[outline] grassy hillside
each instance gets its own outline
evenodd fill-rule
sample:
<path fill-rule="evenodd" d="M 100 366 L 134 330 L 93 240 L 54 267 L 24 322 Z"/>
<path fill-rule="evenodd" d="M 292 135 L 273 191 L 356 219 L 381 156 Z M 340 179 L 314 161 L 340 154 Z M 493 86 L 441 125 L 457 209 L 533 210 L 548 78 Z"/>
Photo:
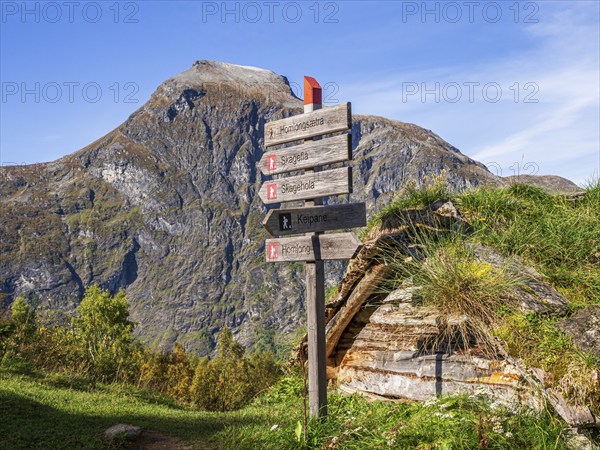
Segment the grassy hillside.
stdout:
<path fill-rule="evenodd" d="M 273 386 L 259 388 L 271 366 L 270 360 L 256 352 L 242 357 L 244 351 L 232 341 L 223 345 L 213 365 L 185 353 L 181 347 L 170 355 L 158 355 L 132 341 L 122 298 L 109 331 L 115 336 L 110 346 L 99 346 L 96 357 L 88 358 L 96 338 L 95 329 L 81 318 L 70 328 L 32 326 L 26 306 L 10 320 L 0 319 L 0 449 L 108 448 L 102 437 L 103 431 L 116 423 L 128 423 L 172 437 L 172 448 L 280 449 L 295 448 L 363 449 L 368 448 L 428 449 L 473 448 L 504 449 L 543 449 L 566 448 L 566 426 L 549 412 L 534 413 L 528 409 L 510 410 L 481 396 L 437 398 L 423 404 L 407 402 L 370 402 L 357 396 L 330 395 L 328 418 L 304 425 L 303 384 L 301 375 L 290 373 Z M 492 330 L 494 340 L 500 338 L 511 355 L 547 372 L 549 385 L 558 389 L 573 403 L 587 404 L 598 412 L 600 393 L 597 377 L 599 362 L 590 354 L 583 354 L 557 326 L 558 321 L 589 305 L 600 303 L 600 184 L 589 187 L 583 197 L 553 196 L 531 186 L 515 185 L 507 189 L 482 189 L 454 195 L 435 179 L 419 188 L 408 186 L 390 206 L 371 219 L 369 228 L 409 207 L 423 206 L 440 199 L 452 200 L 470 226 L 470 231 L 436 243 L 424 242 L 428 263 L 397 261 L 396 274 L 411 277 L 430 294 L 426 301 L 441 302 L 449 313 L 467 308 L 472 316 L 475 311 Z M 519 312 L 517 308 L 499 303 L 497 293 L 517 282 L 469 260 L 468 243 L 488 244 L 506 256 L 516 255 L 535 268 L 570 302 L 562 317 Z M 236 411 L 210 412 L 198 409 L 221 409 L 206 401 L 215 392 L 228 392 L 230 405 L 244 406 Z M 240 386 L 252 386 L 258 393 L 237 404 Z M 96 305 L 98 295 L 110 306 L 116 300 L 98 291 L 88 304 Z"/>
<path fill-rule="evenodd" d="M 94 384 L 82 378 L 71 378 L 61 374 L 19 373 L 0 369 L 0 448 L 13 449 L 101 449 L 110 448 L 101 436 L 104 430 L 117 423 L 127 423 L 179 438 L 181 448 L 265 449 L 318 448 L 360 449 L 370 448 L 425 449 L 476 448 L 484 441 L 490 449 L 564 448 L 564 432 L 560 422 L 548 414 L 536 415 L 526 411 L 516 414 L 500 406 L 490 405 L 482 398 L 444 398 L 421 405 L 417 403 L 371 403 L 358 396 L 344 397 L 334 394 L 330 396 L 329 415 L 325 421 L 309 423 L 305 442 L 302 427 L 301 377 L 285 378 L 269 391 L 241 410 L 223 413 L 200 412 L 180 407 L 167 398 L 151 394 L 133 387 L 116 384 Z"/>

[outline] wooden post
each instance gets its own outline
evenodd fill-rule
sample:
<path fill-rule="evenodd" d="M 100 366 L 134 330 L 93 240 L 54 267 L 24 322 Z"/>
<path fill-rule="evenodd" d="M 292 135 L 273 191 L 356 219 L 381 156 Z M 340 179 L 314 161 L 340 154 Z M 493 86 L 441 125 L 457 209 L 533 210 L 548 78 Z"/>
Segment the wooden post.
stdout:
<path fill-rule="evenodd" d="M 270 211 L 262 223 L 275 239 L 267 239 L 265 247 L 265 262 L 306 261 L 306 300 L 308 335 L 308 379 L 310 416 L 314 418 L 327 415 L 325 299 L 324 260 L 352 259 L 361 247 L 360 240 L 352 233 L 335 233 L 322 235 L 324 231 L 366 225 L 365 203 L 333 206 L 323 206 L 323 196 L 340 195 L 352 192 L 352 171 L 350 167 L 320 171 L 322 165 L 352 160 L 352 136 L 346 133 L 321 140 L 323 136 L 351 130 L 352 126 L 351 104 L 347 103 L 322 109 L 322 89 L 314 78 L 304 76 L 304 114 L 265 123 L 264 131 L 264 145 L 267 150 L 258 164 L 261 172 L 267 176 L 305 170 L 303 175 L 286 177 L 265 182 L 259 190 L 259 196 L 266 205 L 304 199 L 304 208 L 286 208 Z M 273 150 L 269 148 L 292 142 L 297 144 Z"/>
<path fill-rule="evenodd" d="M 306 297 L 308 340 L 308 374 L 309 396 L 309 411 L 312 418 L 327 415 L 326 349 L 325 320 L 325 293 L 324 262 L 320 258 L 314 262 L 306 262 Z M 321 87 L 315 78 L 304 76 L 304 113 L 310 112 L 322 108 L 322 92 Z M 311 206 L 322 205 L 322 198 L 305 200 L 305 206 Z M 307 233 L 307 236 L 317 236 L 319 233 Z M 306 170 L 305 173 L 312 173 L 314 170 Z"/>

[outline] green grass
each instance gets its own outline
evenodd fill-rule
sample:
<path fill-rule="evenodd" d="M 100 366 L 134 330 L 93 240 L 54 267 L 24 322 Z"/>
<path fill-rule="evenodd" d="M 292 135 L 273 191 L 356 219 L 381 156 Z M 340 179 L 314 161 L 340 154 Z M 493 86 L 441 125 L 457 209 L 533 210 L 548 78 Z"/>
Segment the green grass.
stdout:
<path fill-rule="evenodd" d="M 334 393 L 329 399 L 329 414 L 325 419 L 308 423 L 305 442 L 302 430 L 301 406 L 296 397 L 289 397 L 289 378 L 276 386 L 270 394 L 258 400 L 253 407 L 272 411 L 269 424 L 278 425 L 273 431 L 266 431 L 262 425 L 243 427 L 228 426 L 221 442 L 226 448 L 253 449 L 329 448 L 344 449 L 444 449 L 478 449 L 478 431 L 482 433 L 489 449 L 563 448 L 563 429 L 559 422 L 546 413 L 536 415 L 524 410 L 516 414 L 496 405 L 490 405 L 484 398 L 463 396 L 443 398 L 424 403 L 402 403 L 370 402 L 359 396 L 342 396 Z M 283 395 L 276 393 L 282 384 L 287 389 Z"/>
<path fill-rule="evenodd" d="M 535 414 L 525 410 L 515 413 L 493 404 L 480 397 L 448 397 L 425 403 L 397 403 L 369 402 L 358 396 L 330 395 L 329 415 L 326 419 L 309 422 L 305 442 L 302 424 L 301 378 L 294 376 L 285 378 L 267 393 L 242 410 L 228 413 L 212 413 L 193 411 L 178 407 L 167 399 L 128 386 L 91 383 L 82 378 L 69 378 L 63 375 L 34 373 L 26 374 L 1 370 L 0 378 L 0 448 L 53 449 L 107 449 L 102 439 L 103 430 L 117 423 L 127 423 L 180 438 L 194 448 L 250 449 L 336 448 L 341 449 L 389 448 L 404 449 L 455 448 L 478 449 L 478 435 L 483 436 L 489 449 L 564 449 L 563 425 L 547 413 Z"/>
<path fill-rule="evenodd" d="M 600 216 L 600 185 L 596 184 L 589 187 L 584 198 L 572 201 L 562 196 L 550 195 L 538 188 L 525 185 L 514 185 L 508 189 L 480 189 L 457 196 L 455 200 L 461 212 L 475 230 L 473 239 L 493 247 L 506 254 L 517 254 L 540 270 L 571 302 L 575 309 L 594 303 L 600 304 Z"/>
<path fill-rule="evenodd" d="M 166 398 L 149 394 L 129 386 L 114 384 L 108 385 L 91 383 L 82 378 L 69 378 L 63 375 L 34 373 L 26 375 L 0 371 L 0 448 L 13 449 L 47 449 L 51 448 L 74 449 L 100 449 L 108 448 L 102 437 L 103 431 L 116 423 L 127 423 L 179 437 L 187 442 L 197 442 L 200 449 L 233 418 L 226 415 L 217 418 L 214 414 L 182 409 Z"/>

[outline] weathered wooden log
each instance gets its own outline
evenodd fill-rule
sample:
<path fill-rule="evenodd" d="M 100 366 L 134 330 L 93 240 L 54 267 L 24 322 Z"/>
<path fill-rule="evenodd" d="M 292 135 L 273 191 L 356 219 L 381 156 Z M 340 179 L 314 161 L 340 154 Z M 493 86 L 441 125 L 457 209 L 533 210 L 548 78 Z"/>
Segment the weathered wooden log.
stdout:
<path fill-rule="evenodd" d="M 389 270 L 388 266 L 381 264 L 370 269 L 354 289 L 348 299 L 328 323 L 326 329 L 326 355 L 330 356 L 338 342 L 345 329 L 361 307 L 373 294 Z"/>

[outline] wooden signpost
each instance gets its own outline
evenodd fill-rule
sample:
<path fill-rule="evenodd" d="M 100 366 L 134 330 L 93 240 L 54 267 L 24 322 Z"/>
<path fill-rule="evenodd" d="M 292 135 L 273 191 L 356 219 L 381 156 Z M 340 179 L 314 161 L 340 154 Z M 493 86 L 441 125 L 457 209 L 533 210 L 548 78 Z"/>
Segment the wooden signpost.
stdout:
<path fill-rule="evenodd" d="M 355 255 L 361 246 L 361 242 L 354 233 L 335 233 L 313 236 L 300 236 L 266 240 L 266 262 L 292 262 L 296 261 L 311 262 L 319 260 L 339 260 L 352 259 Z"/>
<path fill-rule="evenodd" d="M 263 221 L 263 225 L 272 236 L 283 236 L 302 233 L 319 232 L 350 228 L 361 227 L 366 226 L 366 207 L 364 203 L 357 203 L 353 204 L 346 204 L 336 205 L 270 210 Z"/>
<path fill-rule="evenodd" d="M 351 134 L 344 134 L 317 141 L 309 141 L 304 144 L 289 147 L 276 151 L 266 152 L 261 159 L 259 163 L 259 168 L 263 174 L 268 176 L 293 171 L 305 169 L 310 169 L 318 166 L 346 161 L 352 158 L 351 139 Z"/>
<path fill-rule="evenodd" d="M 322 197 L 352 193 L 352 172 L 350 167 L 318 171 L 319 166 L 352 160 L 350 131 L 352 124 L 350 103 L 322 109 L 322 91 L 317 81 L 309 76 L 304 78 L 304 113 L 265 124 L 264 147 L 268 147 L 304 140 L 296 145 L 265 152 L 259 163 L 259 170 L 266 176 L 304 170 L 304 174 L 265 182 L 258 193 L 265 205 L 300 200 L 305 200 L 305 207 L 274 210 L 270 210 L 262 223 L 272 236 L 300 235 L 291 237 L 266 239 L 265 256 L 267 262 L 285 262 L 302 261 L 306 263 L 306 298 L 308 334 L 308 361 L 309 407 L 311 418 L 327 414 L 324 276 L 324 260 L 352 259 L 361 248 L 361 241 L 352 232 L 322 234 L 326 231 L 366 226 L 366 209 L 364 203 L 322 206 Z M 345 133 L 318 140 L 313 138 L 341 132 Z"/>
<path fill-rule="evenodd" d="M 264 183 L 259 191 L 259 196 L 264 204 L 270 204 L 300 200 L 310 199 L 318 197 L 328 196 L 351 193 L 352 189 L 352 185 L 351 168 L 345 167 L 337 169 L 284 178 Z"/>

